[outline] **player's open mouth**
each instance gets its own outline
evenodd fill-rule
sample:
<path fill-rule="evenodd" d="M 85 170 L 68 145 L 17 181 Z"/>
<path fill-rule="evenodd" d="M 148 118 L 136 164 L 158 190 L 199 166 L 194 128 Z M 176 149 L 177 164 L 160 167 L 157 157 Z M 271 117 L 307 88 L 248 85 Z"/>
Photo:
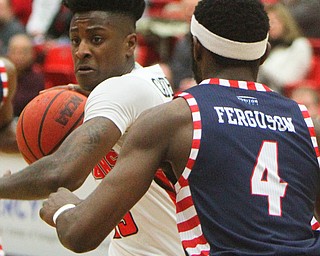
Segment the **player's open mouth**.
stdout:
<path fill-rule="evenodd" d="M 94 72 L 95 70 L 89 66 L 88 66 L 82 65 L 84 66 L 79 66 L 77 69 L 77 73 L 80 74 L 85 74 Z"/>

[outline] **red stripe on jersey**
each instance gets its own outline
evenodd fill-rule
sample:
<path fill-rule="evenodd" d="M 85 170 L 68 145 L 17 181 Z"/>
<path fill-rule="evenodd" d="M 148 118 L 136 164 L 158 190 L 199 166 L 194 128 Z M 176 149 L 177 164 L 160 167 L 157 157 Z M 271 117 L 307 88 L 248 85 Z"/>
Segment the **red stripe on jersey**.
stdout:
<path fill-rule="evenodd" d="M 201 122 L 200 121 L 196 121 L 192 124 L 194 124 L 194 129 L 201 129 Z"/>
<path fill-rule="evenodd" d="M 177 225 L 183 247 L 187 251 L 188 255 L 208 255 L 210 250 L 210 246 L 204 236 L 202 230 L 200 221 L 197 214 L 191 194 L 189 184 L 188 177 L 193 167 L 200 147 L 201 137 L 201 130 L 202 128 L 199 108 L 196 101 L 191 94 L 184 92 L 179 95 L 179 97 L 183 97 L 188 104 L 192 112 L 193 124 L 193 138 L 191 151 L 185 168 L 175 187 L 177 194 L 177 200 L 176 204 L 177 212 Z"/>
<path fill-rule="evenodd" d="M 184 187 L 188 185 L 188 180 L 183 178 L 183 177 L 182 175 L 178 181 L 178 185 L 179 183 L 180 187 Z"/>
<path fill-rule="evenodd" d="M 189 248 L 195 248 L 197 246 L 201 245 L 206 246 L 206 243 L 194 243 L 196 242 L 192 239 L 190 240 L 186 240 L 183 242 L 183 246 L 184 245 Z M 208 255 L 209 251 L 208 250 L 204 250 L 202 251 L 200 252 L 202 253 L 196 254 L 194 253 L 192 254 L 193 256 L 198 255 Z M 201 240 L 205 240 L 206 239 L 202 236 L 198 238 Z"/>
<path fill-rule="evenodd" d="M 248 90 L 256 90 L 256 86 L 254 82 L 249 82 L 247 83 L 248 87 Z"/>
<path fill-rule="evenodd" d="M 190 106 L 191 111 L 194 112 L 198 111 L 198 106 Z"/>
<path fill-rule="evenodd" d="M 238 81 L 234 80 L 229 80 L 230 86 L 231 87 L 235 88 L 239 88 L 239 86 Z"/>
<path fill-rule="evenodd" d="M 181 200 L 179 200 L 179 204 L 177 205 L 176 210 L 178 214 L 193 206 L 193 201 L 191 195 L 186 197 Z"/>
<path fill-rule="evenodd" d="M 187 223 L 183 222 L 178 224 L 178 229 L 180 232 L 184 232 L 190 230 L 188 229 L 192 229 L 198 226 L 199 220 L 198 221 L 198 216 L 193 216 L 192 218 L 188 219 L 188 222 Z"/>
<path fill-rule="evenodd" d="M 316 136 L 315 128 L 313 127 L 311 128 L 309 128 L 309 130 L 311 137 Z"/>
<path fill-rule="evenodd" d="M 187 163 L 186 168 L 191 169 L 192 169 L 193 166 L 195 161 L 193 159 L 189 159 L 189 161 Z"/>
<path fill-rule="evenodd" d="M 320 155 L 317 142 L 315 128 L 314 130 L 314 125 L 311 118 L 309 113 L 307 109 L 304 105 L 299 104 L 300 109 L 304 118 L 306 124 L 309 130 L 310 135 L 311 139 L 316 155 L 318 159 L 318 163 L 320 163 Z"/>
<path fill-rule="evenodd" d="M 305 111 L 303 110 L 301 111 L 304 118 L 309 118 L 310 116 L 308 112 L 309 111 Z"/>
<path fill-rule="evenodd" d="M 155 177 L 154 179 L 157 184 L 166 191 L 169 196 L 175 205 L 176 201 L 176 195 L 173 184 L 172 184 L 163 171 L 164 170 L 158 169 L 155 175 Z"/>
<path fill-rule="evenodd" d="M 320 228 L 320 226 L 319 222 L 316 222 L 312 224 L 312 230 L 316 230 Z"/>
<path fill-rule="evenodd" d="M 199 84 L 211 84 L 225 86 L 235 88 L 245 89 L 249 90 L 262 91 L 270 92 L 272 91 L 270 88 L 263 84 L 254 82 L 252 81 L 246 81 L 230 80 L 215 78 L 210 78 L 212 79 L 205 80 Z"/>
<path fill-rule="evenodd" d="M 192 148 L 197 149 L 200 147 L 200 142 L 202 141 L 195 139 L 194 139 L 192 144 Z"/>

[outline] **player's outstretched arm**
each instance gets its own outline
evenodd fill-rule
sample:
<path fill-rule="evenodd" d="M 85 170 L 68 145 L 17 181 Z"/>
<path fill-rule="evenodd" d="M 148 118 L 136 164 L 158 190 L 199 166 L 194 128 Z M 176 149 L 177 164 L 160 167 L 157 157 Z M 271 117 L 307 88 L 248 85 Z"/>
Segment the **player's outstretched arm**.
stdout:
<path fill-rule="evenodd" d="M 80 126 L 69 135 L 61 145 L 56 152 L 37 161 L 18 172 L 0 179 L 0 198 L 11 199 L 20 199 L 29 200 L 47 198 L 50 193 L 54 192 L 60 187 L 65 187 L 71 190 L 74 190 L 80 187 L 87 177 L 92 169 L 100 160 L 113 146 L 119 138 L 121 134 L 118 128 L 109 119 L 103 118 L 94 118 Z"/>
<path fill-rule="evenodd" d="M 52 219 L 54 214 L 61 206 L 75 203 L 76 207 L 69 209 L 61 214 L 57 219 L 56 224 L 56 229 L 61 243 L 69 249 L 78 253 L 92 250 L 96 248 L 114 228 L 122 218 L 147 191 L 153 179 L 157 168 L 164 162 L 173 160 L 172 164 L 176 170 L 181 170 L 188 158 L 191 142 L 192 134 L 191 115 L 189 110 L 184 111 L 180 108 L 171 108 L 169 103 L 150 110 L 141 115 L 131 128 L 125 141 L 116 164 L 112 172 L 107 175 L 96 189 L 88 198 L 80 203 L 64 189 L 59 190 L 57 193 L 51 194 L 48 200 L 44 202 L 43 207 L 40 211 L 41 218 L 50 225 L 54 225 Z M 182 141 L 181 134 L 187 134 L 186 138 L 186 142 Z M 175 157 L 169 157 L 167 152 L 175 152 Z M 181 116 L 179 112 L 184 112 L 188 114 Z M 86 234 L 96 234 L 89 236 Z"/>

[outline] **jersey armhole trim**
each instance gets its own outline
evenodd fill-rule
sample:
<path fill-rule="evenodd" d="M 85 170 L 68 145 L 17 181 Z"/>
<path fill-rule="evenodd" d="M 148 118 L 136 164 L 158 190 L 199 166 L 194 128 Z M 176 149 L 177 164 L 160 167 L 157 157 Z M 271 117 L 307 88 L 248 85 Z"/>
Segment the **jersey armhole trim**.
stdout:
<path fill-rule="evenodd" d="M 299 104 L 298 104 L 305 122 L 308 128 L 311 139 L 312 144 L 314 148 L 316 156 L 318 160 L 318 164 L 320 168 L 320 155 L 317 141 L 316 134 L 313 122 L 307 109 L 305 105 Z"/>

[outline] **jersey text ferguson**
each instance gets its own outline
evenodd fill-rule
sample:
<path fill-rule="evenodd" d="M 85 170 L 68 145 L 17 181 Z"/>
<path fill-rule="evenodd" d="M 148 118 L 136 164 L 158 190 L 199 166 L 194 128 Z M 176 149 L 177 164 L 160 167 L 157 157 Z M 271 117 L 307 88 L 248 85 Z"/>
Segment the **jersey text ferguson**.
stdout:
<path fill-rule="evenodd" d="M 217 114 L 219 123 L 227 123 L 233 125 L 252 127 L 254 128 L 257 127 L 264 129 L 268 129 L 276 131 L 286 132 L 295 132 L 295 128 L 292 122 L 292 117 L 285 117 L 274 115 L 274 116 L 266 114 L 262 112 L 258 111 L 246 110 L 242 110 L 237 108 L 227 107 L 214 107 Z"/>

